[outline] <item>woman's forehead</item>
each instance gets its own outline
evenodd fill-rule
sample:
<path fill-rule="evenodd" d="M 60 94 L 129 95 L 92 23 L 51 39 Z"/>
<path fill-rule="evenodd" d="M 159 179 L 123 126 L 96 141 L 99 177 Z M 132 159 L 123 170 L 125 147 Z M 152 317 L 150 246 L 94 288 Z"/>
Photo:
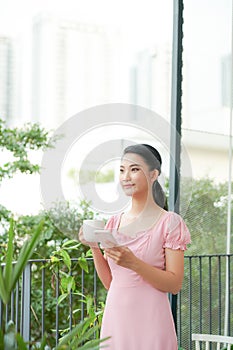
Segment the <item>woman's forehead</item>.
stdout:
<path fill-rule="evenodd" d="M 128 153 L 124 155 L 121 160 L 121 165 L 125 164 L 129 165 L 132 164 L 136 164 L 144 166 L 145 165 L 145 161 L 144 160 L 140 155 L 132 153 Z"/>

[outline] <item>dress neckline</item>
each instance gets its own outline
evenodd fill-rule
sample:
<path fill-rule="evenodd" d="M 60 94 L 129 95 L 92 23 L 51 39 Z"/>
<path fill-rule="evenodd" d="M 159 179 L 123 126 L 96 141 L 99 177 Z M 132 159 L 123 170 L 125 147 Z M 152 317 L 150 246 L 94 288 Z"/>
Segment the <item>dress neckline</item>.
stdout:
<path fill-rule="evenodd" d="M 133 238 L 133 239 L 136 238 L 142 234 L 146 232 L 152 231 L 151 230 L 156 228 L 159 224 L 163 222 L 163 220 L 167 217 L 170 212 L 168 211 L 164 211 L 159 217 L 157 221 L 148 228 L 137 232 L 133 235 L 129 235 L 124 233 L 119 230 L 120 225 L 122 216 L 125 213 L 123 212 L 122 212 L 118 215 L 116 229 L 117 233 L 118 233 L 126 237 Z"/>

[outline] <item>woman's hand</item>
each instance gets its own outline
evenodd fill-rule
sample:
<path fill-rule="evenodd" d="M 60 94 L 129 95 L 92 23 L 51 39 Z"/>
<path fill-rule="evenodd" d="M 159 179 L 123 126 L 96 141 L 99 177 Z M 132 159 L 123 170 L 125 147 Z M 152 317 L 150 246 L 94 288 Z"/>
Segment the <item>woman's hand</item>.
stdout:
<path fill-rule="evenodd" d="M 113 260 L 116 264 L 126 268 L 133 269 L 134 269 L 138 259 L 132 252 L 128 247 L 123 246 L 119 246 L 119 247 L 110 248 L 106 248 L 105 251 L 105 255 Z"/>
<path fill-rule="evenodd" d="M 85 240 L 83 233 L 83 227 L 81 227 L 79 233 L 79 239 L 81 243 L 88 246 L 92 248 L 99 248 L 98 243 L 96 242 L 89 242 Z"/>
<path fill-rule="evenodd" d="M 139 275 L 153 287 L 163 292 L 168 292 L 176 294 L 180 291 L 182 284 L 184 269 L 184 252 L 180 250 L 165 249 L 166 259 L 166 268 L 165 270 L 152 266 L 136 257 L 131 250 L 127 247 L 123 246 L 118 246 L 120 247 L 108 248 L 105 249 L 105 255 L 113 260 L 116 264 L 126 268 L 130 269 L 135 272 Z"/>

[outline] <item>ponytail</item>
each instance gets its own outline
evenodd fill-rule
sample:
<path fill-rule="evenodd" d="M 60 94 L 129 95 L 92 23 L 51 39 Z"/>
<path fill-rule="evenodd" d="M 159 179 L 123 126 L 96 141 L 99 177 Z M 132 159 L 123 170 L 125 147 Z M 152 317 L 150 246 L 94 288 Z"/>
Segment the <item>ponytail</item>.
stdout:
<path fill-rule="evenodd" d="M 158 180 L 157 180 L 153 183 L 152 190 L 153 196 L 155 203 L 161 207 L 162 208 L 166 210 L 168 210 L 167 205 L 167 200 L 164 192 Z"/>

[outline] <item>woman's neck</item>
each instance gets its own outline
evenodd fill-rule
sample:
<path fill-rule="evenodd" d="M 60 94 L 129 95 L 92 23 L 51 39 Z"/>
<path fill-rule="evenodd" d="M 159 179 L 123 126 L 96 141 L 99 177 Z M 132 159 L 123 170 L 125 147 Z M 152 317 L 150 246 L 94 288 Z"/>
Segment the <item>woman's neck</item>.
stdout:
<path fill-rule="evenodd" d="M 131 236 L 135 236 L 139 232 L 145 231 L 153 226 L 160 218 L 163 214 L 164 210 L 153 201 L 155 200 L 149 201 L 149 200 L 143 203 L 142 201 L 136 201 L 135 198 L 132 202 L 132 205 L 129 211 L 124 213 L 121 217 L 120 223 L 118 228 L 122 234 Z"/>
<path fill-rule="evenodd" d="M 161 208 L 155 203 L 153 198 L 147 198 L 146 200 L 142 201 L 141 199 L 139 200 L 136 198 L 132 198 L 132 205 L 130 210 L 129 213 L 130 216 L 135 217 L 141 215 L 141 214 L 146 215 L 151 215 L 157 210 L 161 210 Z"/>

